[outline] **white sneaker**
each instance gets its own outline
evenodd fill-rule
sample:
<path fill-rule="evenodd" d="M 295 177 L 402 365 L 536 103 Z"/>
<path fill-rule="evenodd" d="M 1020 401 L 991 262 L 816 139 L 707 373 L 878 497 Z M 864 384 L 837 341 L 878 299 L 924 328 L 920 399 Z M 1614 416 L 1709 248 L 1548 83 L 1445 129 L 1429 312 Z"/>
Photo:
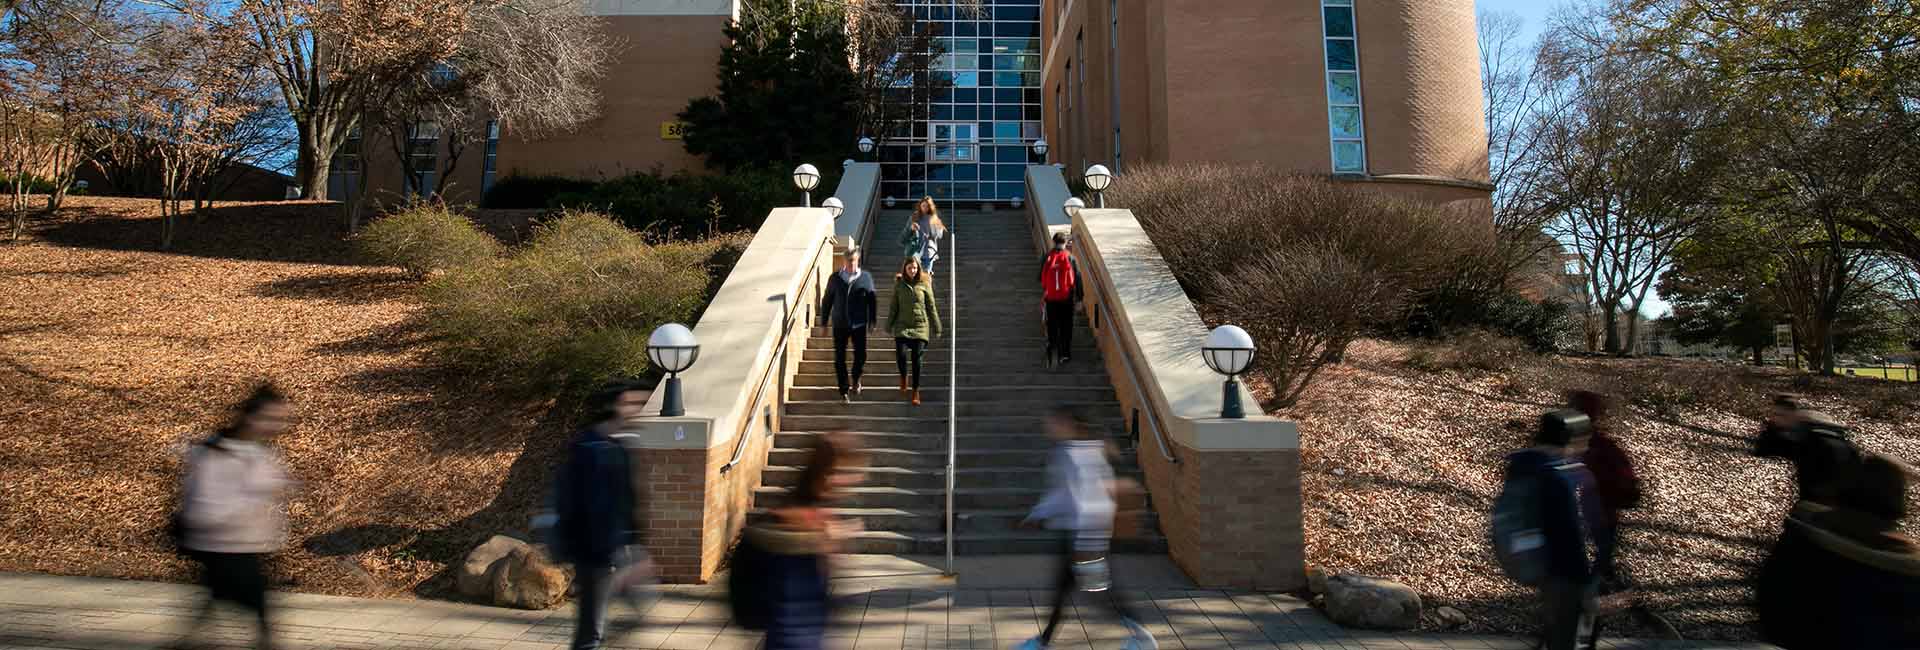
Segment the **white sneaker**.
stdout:
<path fill-rule="evenodd" d="M 1034 637 L 1026 640 L 1014 648 L 1017 650 L 1047 650 L 1047 646 L 1043 645 L 1038 637 Z"/>
<path fill-rule="evenodd" d="M 1146 628 L 1131 620 L 1125 620 L 1124 624 L 1132 633 L 1123 646 L 1123 650 L 1159 650 L 1157 640 Z"/>

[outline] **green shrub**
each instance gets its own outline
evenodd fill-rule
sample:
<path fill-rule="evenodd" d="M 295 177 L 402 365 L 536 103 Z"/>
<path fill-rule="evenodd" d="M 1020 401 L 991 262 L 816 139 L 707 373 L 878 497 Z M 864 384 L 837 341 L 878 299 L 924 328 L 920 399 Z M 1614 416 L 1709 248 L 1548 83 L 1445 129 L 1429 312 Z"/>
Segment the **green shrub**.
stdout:
<path fill-rule="evenodd" d="M 551 207 L 558 197 L 565 194 L 589 191 L 596 185 L 595 181 L 548 175 L 534 176 L 511 175 L 494 182 L 483 197 L 482 207 L 492 209 L 539 209 Z"/>
<path fill-rule="evenodd" d="M 1575 326 L 1569 306 L 1559 301 L 1534 302 L 1516 293 L 1447 286 L 1424 294 L 1413 301 L 1400 321 L 1387 328 L 1385 334 L 1430 339 L 1444 339 L 1470 330 L 1485 330 L 1521 341 L 1537 353 L 1556 352 Z"/>
<path fill-rule="evenodd" d="M 397 267 L 416 276 L 423 276 L 437 270 L 446 270 L 494 258 L 500 253 L 500 244 L 471 220 L 440 203 L 413 203 L 396 212 L 387 214 L 369 224 L 359 236 L 359 246 L 365 255 L 380 264 Z"/>
<path fill-rule="evenodd" d="M 801 199 L 787 171 L 762 170 L 717 174 L 693 174 L 684 172 L 665 177 L 655 173 L 634 174 L 600 183 L 589 190 L 565 194 L 555 198 L 554 207 L 602 211 L 617 218 L 629 228 L 671 236 L 712 236 L 729 232 L 757 230 L 773 207 L 800 205 Z M 812 192 L 817 202 L 832 194 L 838 169 L 824 170 L 821 185 Z"/>
<path fill-rule="evenodd" d="M 51 194 L 55 187 L 54 181 L 29 173 L 23 174 L 25 180 L 25 194 Z M 11 194 L 15 189 L 15 176 L 0 173 L 0 191 Z M 69 194 L 81 194 L 76 188 L 70 188 Z"/>
<path fill-rule="evenodd" d="M 704 257 L 687 251 L 703 245 L 719 250 L 723 244 L 650 244 L 638 233 L 625 229 L 608 215 L 571 211 L 539 227 L 529 244 L 498 260 L 455 269 L 427 284 L 428 319 L 449 359 L 513 389 L 575 397 L 611 379 L 638 376 L 648 371 L 645 342 L 653 328 L 667 322 L 690 322 L 709 297 L 710 271 L 725 275 L 726 269 L 709 269 L 713 251 Z"/>

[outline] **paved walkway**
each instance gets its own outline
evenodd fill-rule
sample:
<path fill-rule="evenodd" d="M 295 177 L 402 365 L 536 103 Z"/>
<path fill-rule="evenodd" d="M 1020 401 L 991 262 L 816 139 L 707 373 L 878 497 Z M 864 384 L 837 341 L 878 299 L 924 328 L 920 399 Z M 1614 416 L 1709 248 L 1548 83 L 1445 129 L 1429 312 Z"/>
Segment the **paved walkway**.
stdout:
<path fill-rule="evenodd" d="M 1000 650 L 1033 635 L 1046 620 L 1049 591 L 1002 586 L 1046 575 L 1042 559 L 1001 558 L 977 571 L 961 568 L 966 578 L 956 582 L 926 574 L 926 563 L 897 560 L 861 563 L 836 585 L 846 603 L 828 640 L 828 650 Z M 1123 568 L 1143 577 L 1141 590 L 1127 593 L 1165 650 L 1456 650 L 1527 649 L 1530 644 L 1510 638 L 1431 634 L 1393 634 L 1343 630 L 1294 597 L 1179 588 L 1177 574 L 1158 570 L 1153 560 L 1140 560 Z M 426 648 L 564 650 L 571 631 L 572 609 L 532 612 L 442 602 L 374 600 L 300 594 L 277 594 L 275 623 L 281 648 L 350 649 Z M 23 574 L 0 574 L 0 649 L 101 649 L 156 648 L 172 643 L 198 603 L 199 590 L 187 585 Z M 666 587 L 647 612 L 646 625 L 614 641 L 610 647 L 644 650 L 756 650 L 760 636 L 730 624 L 723 587 L 710 585 Z M 1118 648 L 1124 635 L 1119 626 L 1087 608 L 1094 601 L 1076 596 L 1075 613 L 1056 636 L 1056 649 Z M 247 647 L 252 630 L 239 616 L 231 616 L 215 629 L 214 640 L 232 648 Z M 1760 649 L 1762 645 L 1609 641 L 1602 648 Z"/>

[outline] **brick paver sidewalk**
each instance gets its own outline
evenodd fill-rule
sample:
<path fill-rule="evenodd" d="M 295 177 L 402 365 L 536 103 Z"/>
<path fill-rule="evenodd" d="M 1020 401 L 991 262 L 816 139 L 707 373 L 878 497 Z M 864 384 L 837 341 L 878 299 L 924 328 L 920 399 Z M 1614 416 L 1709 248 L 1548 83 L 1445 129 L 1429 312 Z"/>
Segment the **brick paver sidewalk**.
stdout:
<path fill-rule="evenodd" d="M 373 600 L 299 594 L 275 595 L 279 647 L 345 649 L 427 648 L 563 650 L 570 637 L 572 609 L 532 612 L 433 601 Z M 925 580 L 870 578 L 841 584 L 846 601 L 827 647 L 831 650 L 999 650 L 1035 634 L 1047 613 L 1047 590 L 944 588 Z M 126 649 L 159 647 L 171 643 L 198 603 L 199 590 L 187 585 L 23 574 L 0 574 L 0 648 Z M 1530 644 L 1510 638 L 1347 631 L 1332 624 L 1300 600 L 1286 596 L 1183 589 L 1154 589 L 1129 594 L 1165 650 L 1391 649 L 1400 650 L 1526 649 Z M 609 647 L 654 650 L 756 650 L 760 636 L 729 624 L 725 593 L 715 585 L 666 587 L 647 613 L 645 626 L 617 640 Z M 1118 625 L 1095 615 L 1084 621 L 1075 616 L 1057 633 L 1055 647 L 1065 650 L 1117 649 L 1124 634 Z M 1609 648 L 1765 648 L 1759 645 L 1653 642 L 1607 642 Z M 251 635 L 247 623 L 230 614 L 214 634 L 239 649 Z"/>

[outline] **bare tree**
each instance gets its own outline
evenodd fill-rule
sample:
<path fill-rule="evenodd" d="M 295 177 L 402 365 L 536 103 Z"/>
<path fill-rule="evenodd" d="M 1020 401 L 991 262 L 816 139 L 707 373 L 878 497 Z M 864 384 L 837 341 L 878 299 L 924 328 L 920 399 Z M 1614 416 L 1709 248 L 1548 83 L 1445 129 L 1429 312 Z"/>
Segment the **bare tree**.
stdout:
<path fill-rule="evenodd" d="M 122 3 L 105 0 L 21 0 L 13 3 L 5 25 L 7 91 L 30 126 L 11 140 L 51 186 L 45 205 L 49 212 L 59 209 L 82 161 L 91 156 L 89 134 L 103 115 L 109 113 L 128 85 L 134 82 L 127 53 L 132 41 L 131 27 L 137 15 Z M 15 197 L 24 197 L 26 178 L 15 175 Z M 15 233 L 19 231 L 22 208 L 15 210 Z M 16 171 L 27 171 L 24 164 Z"/>
<path fill-rule="evenodd" d="M 1554 118 L 1534 120 L 1530 137 L 1538 138 L 1541 209 L 1553 216 L 1547 231 L 1579 255 L 1587 273 L 1588 292 L 1599 317 L 1605 351 L 1620 354 L 1634 350 L 1641 318 L 1620 318 L 1638 313 L 1661 273 L 1672 263 L 1674 249 L 1712 215 L 1707 188 L 1717 174 L 1726 151 L 1711 127 L 1723 120 L 1711 96 L 1659 59 L 1621 50 L 1603 21 L 1569 13 L 1549 35 L 1540 60 L 1551 83 L 1548 90 Z"/>
<path fill-rule="evenodd" d="M 1481 10 L 1477 23 L 1488 142 L 1489 171 L 1493 189 L 1493 215 L 1497 246 L 1495 250 L 1496 275 L 1504 280 L 1530 266 L 1544 266 L 1558 260 L 1546 259 L 1559 247 L 1542 231 L 1553 216 L 1546 208 L 1545 178 L 1538 160 L 1544 153 L 1541 123 L 1556 120 L 1541 66 L 1535 64 L 1539 51 L 1537 43 L 1523 42 L 1524 19 L 1513 13 Z"/>

